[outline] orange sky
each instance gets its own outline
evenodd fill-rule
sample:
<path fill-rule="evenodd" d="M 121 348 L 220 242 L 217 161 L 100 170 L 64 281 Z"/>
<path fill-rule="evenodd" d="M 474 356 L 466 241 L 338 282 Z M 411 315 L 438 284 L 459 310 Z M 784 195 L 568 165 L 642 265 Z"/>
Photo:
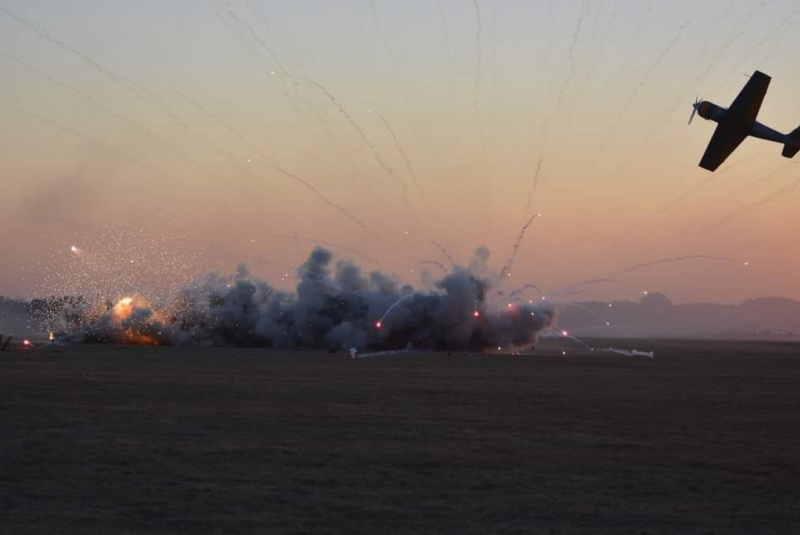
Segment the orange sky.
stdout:
<path fill-rule="evenodd" d="M 533 2 L 493 0 L 462 1 L 232 2 L 230 12 L 222 2 L 119 3 L 71 2 L 69 8 L 19 0 L 4 2 L 0 17 L 0 108 L 0 183 L 5 210 L 0 216 L 0 294 L 26 296 L 51 291 L 72 291 L 73 273 L 52 282 L 73 243 L 100 258 L 122 242 L 135 249 L 136 265 L 165 259 L 150 243 L 155 234 L 176 269 L 188 272 L 216 269 L 228 273 L 240 260 L 276 285 L 304 259 L 315 241 L 338 245 L 337 254 L 418 284 L 422 260 L 448 261 L 430 241 L 440 243 L 462 264 L 479 244 L 489 247 L 497 271 L 507 262 L 524 221 L 541 211 L 522 241 L 507 288 L 534 282 L 549 292 L 584 279 L 613 276 L 630 266 L 659 259 L 697 255 L 730 258 L 731 262 L 700 258 L 650 267 L 625 275 L 623 284 L 590 288 L 599 297 L 636 299 L 644 290 L 664 292 L 675 301 L 735 301 L 762 295 L 800 296 L 795 266 L 800 256 L 793 226 L 800 169 L 780 156 L 780 146 L 748 139 L 714 175 L 696 166 L 715 126 L 700 119 L 686 126 L 695 94 L 726 107 L 756 68 L 774 77 L 758 120 L 782 132 L 800 125 L 800 75 L 795 67 L 800 9 L 791 0 L 762 3 L 635 1 Z"/>

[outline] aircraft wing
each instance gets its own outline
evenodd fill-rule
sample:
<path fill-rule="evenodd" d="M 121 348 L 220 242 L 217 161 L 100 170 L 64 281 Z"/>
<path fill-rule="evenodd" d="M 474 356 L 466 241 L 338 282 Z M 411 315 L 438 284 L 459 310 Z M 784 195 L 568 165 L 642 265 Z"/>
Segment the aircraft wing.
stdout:
<path fill-rule="evenodd" d="M 737 122 L 745 126 L 749 127 L 753 126 L 766 93 L 771 80 L 771 77 L 759 71 L 755 71 L 728 109 L 726 115 Z"/>
<path fill-rule="evenodd" d="M 738 124 L 725 122 L 718 125 L 698 166 L 714 172 L 740 144 L 749 135 L 749 128 Z"/>

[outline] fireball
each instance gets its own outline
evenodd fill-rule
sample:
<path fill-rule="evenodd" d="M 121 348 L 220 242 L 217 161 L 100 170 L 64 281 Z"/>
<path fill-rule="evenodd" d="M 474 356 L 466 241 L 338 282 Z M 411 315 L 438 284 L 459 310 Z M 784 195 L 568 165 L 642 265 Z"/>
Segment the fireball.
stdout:
<path fill-rule="evenodd" d="M 137 295 L 121 298 L 109 312 L 112 325 L 117 331 L 123 343 L 144 345 L 157 344 L 156 338 L 148 332 L 152 326 L 158 323 L 164 323 L 163 313 L 154 309 L 146 299 Z M 146 310 L 149 314 L 142 319 L 134 319 L 133 314 L 138 310 Z"/>

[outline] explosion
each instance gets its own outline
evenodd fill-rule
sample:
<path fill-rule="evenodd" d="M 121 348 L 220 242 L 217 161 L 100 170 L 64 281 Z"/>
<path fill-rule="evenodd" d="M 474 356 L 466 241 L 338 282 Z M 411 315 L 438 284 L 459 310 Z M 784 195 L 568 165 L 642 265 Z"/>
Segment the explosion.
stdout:
<path fill-rule="evenodd" d="M 71 339 L 104 343 L 266 347 L 283 348 L 345 350 L 349 348 L 382 350 L 409 346 L 437 350 L 480 350 L 491 347 L 524 347 L 534 343 L 539 332 L 554 325 L 555 311 L 549 304 L 522 305 L 492 310 L 486 302 L 493 277 L 479 277 L 470 270 L 458 266 L 435 283 L 434 289 L 427 291 L 416 290 L 379 271 L 364 274 L 357 265 L 346 261 L 334 262 L 330 251 L 317 247 L 298 271 L 298 284 L 293 292 L 283 292 L 256 278 L 242 264 L 234 276 L 224 277 L 212 273 L 183 287 L 170 299 L 158 298 L 158 307 L 139 293 L 101 302 L 78 298 L 61 308 L 52 320 L 72 330 Z"/>
<path fill-rule="evenodd" d="M 162 332 L 154 331 L 154 327 L 164 323 L 164 318 L 162 313 L 154 308 L 147 300 L 140 296 L 130 296 L 121 299 L 95 322 L 94 326 L 86 334 L 100 342 L 109 340 L 127 344 L 140 345 L 158 344 L 158 339 Z"/>

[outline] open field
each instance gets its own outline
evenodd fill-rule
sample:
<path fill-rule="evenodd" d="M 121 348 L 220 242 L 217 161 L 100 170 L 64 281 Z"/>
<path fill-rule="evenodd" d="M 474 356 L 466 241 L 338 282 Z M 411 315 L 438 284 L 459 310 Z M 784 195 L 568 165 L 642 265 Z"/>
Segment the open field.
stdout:
<path fill-rule="evenodd" d="M 636 342 L 635 347 L 657 351 L 655 360 L 596 354 L 477 358 L 464 355 L 399 356 L 352 361 L 347 356 L 248 349 L 191 349 L 90 346 L 73 346 L 60 353 L 18 351 L 0 354 L 0 528 L 5 533 L 230 532 L 508 532 L 524 530 L 567 532 L 796 532 L 800 527 L 800 345 L 774 343 Z"/>

